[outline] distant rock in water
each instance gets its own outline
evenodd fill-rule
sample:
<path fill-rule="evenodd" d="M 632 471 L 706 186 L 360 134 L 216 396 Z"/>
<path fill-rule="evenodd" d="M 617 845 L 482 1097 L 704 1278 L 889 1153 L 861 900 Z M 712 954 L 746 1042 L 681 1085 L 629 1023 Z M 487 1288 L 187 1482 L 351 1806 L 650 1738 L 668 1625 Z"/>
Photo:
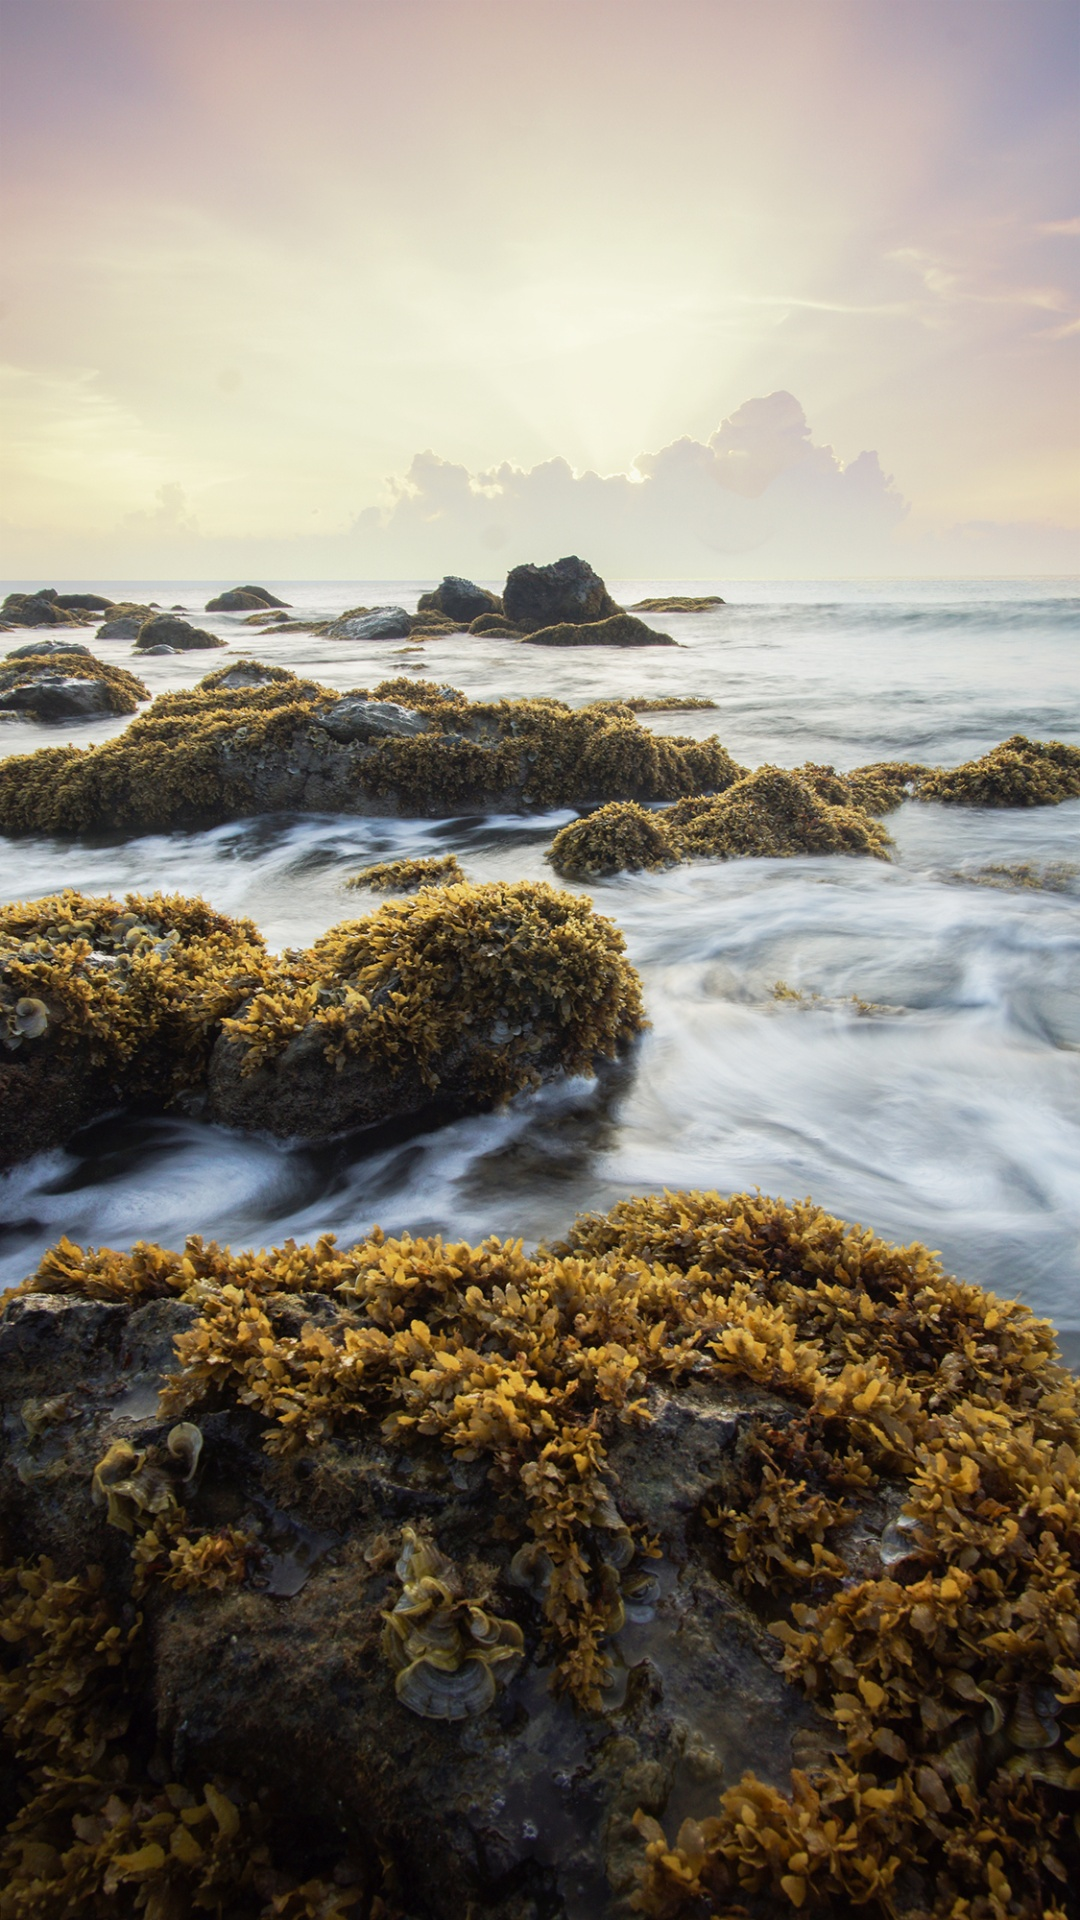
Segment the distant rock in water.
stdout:
<path fill-rule="evenodd" d="M 457 576 L 445 576 L 437 588 L 420 596 L 418 603 L 418 612 L 438 612 L 466 626 L 482 615 L 500 612 L 502 604 L 498 596 L 468 580 Z"/>
<path fill-rule="evenodd" d="M 374 639 L 408 638 L 411 630 L 411 618 L 404 608 L 389 605 L 368 609 L 357 609 L 344 614 L 320 629 L 325 637 L 335 640 L 364 641 Z"/>
<path fill-rule="evenodd" d="M 503 595 L 503 608 L 509 621 L 525 633 L 565 623 L 580 624 L 601 621 L 621 611 L 608 593 L 604 582 L 588 563 L 575 556 L 567 556 L 547 566 L 528 564 L 516 567 L 508 573 Z"/>
<path fill-rule="evenodd" d="M 135 644 L 135 651 L 148 652 L 165 646 L 173 651 L 217 649 L 225 646 L 226 642 L 206 630 L 196 628 L 189 622 L 172 614 L 156 614 L 141 625 Z"/>
<path fill-rule="evenodd" d="M 118 603 L 110 611 L 109 615 L 98 628 L 97 640 L 126 639 L 136 640 L 142 626 L 154 613 L 154 607 L 141 603 Z"/>
<path fill-rule="evenodd" d="M 263 588 L 251 584 L 224 591 L 206 604 L 205 612 L 231 612 L 248 611 L 260 608 L 273 609 L 290 605 Z"/>
<path fill-rule="evenodd" d="M 48 638 L 34 641 L 9 650 L 5 657 L 9 661 L 31 658 L 44 659 L 57 655 L 74 655 L 93 658 L 90 648 L 73 640 Z"/>
<path fill-rule="evenodd" d="M 580 624 L 562 623 L 526 632 L 521 637 L 526 644 L 554 647 L 602 646 L 624 648 L 660 646 L 671 647 L 679 645 L 672 637 L 657 632 L 632 614 L 620 612 L 599 620 Z"/>
<path fill-rule="evenodd" d="M 0 610 L 0 622 L 5 626 L 57 626 L 68 627 L 88 624 L 91 615 L 62 604 L 55 589 L 42 589 L 33 593 L 13 592 L 6 597 Z"/>
<path fill-rule="evenodd" d="M 726 604 L 722 598 L 716 595 L 694 596 L 669 595 L 643 599 L 631 605 L 630 612 L 689 612 L 704 611 L 715 606 L 722 606 Z"/>
<path fill-rule="evenodd" d="M 97 661 L 86 648 L 75 646 L 65 650 L 60 642 L 41 642 L 40 649 L 20 648 L 0 666 L 0 711 L 23 713 L 44 723 L 135 713 L 140 702 L 150 698 L 145 684 L 129 671 Z"/>

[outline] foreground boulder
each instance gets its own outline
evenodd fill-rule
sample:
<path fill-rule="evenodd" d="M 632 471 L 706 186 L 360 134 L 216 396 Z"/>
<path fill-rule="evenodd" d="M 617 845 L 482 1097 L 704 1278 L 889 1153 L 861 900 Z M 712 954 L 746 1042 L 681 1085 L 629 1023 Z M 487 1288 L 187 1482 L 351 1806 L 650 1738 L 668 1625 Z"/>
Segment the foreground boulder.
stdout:
<path fill-rule="evenodd" d="M 552 699 L 469 703 L 457 690 L 410 678 L 392 679 L 345 696 L 280 669 L 239 661 L 205 678 L 197 688 L 159 696 L 120 737 L 92 749 L 56 748 L 0 760 L 0 832 L 144 831 L 214 824 L 248 814 L 282 810 L 442 816 L 468 810 L 541 808 L 616 798 L 654 800 L 719 791 L 733 782 L 741 771 L 715 737 L 701 741 L 656 736 L 620 703 L 602 702 L 574 710 Z"/>
<path fill-rule="evenodd" d="M 569 556 L 545 566 L 523 565 L 512 569 L 507 576 L 502 598 L 504 612 L 509 622 L 525 633 L 565 623 L 581 624 L 603 620 L 621 611 L 609 595 L 604 582 L 588 563 L 575 556 Z"/>
<path fill-rule="evenodd" d="M 43 722 L 94 718 L 134 713 L 141 701 L 149 700 L 149 690 L 134 674 L 95 659 L 86 648 L 76 647 L 69 652 L 55 643 L 42 643 L 41 649 L 21 647 L 0 664 L 0 711 L 22 712 Z"/>
<path fill-rule="evenodd" d="M 207 630 L 197 628 L 186 620 L 171 613 L 166 614 L 158 613 L 144 621 L 139 628 L 134 650 L 143 652 L 204 650 L 224 647 L 227 643 Z"/>
<path fill-rule="evenodd" d="M 246 585 L 222 592 L 206 604 L 205 612 L 236 612 L 257 609 L 280 609 L 289 605 L 263 588 L 251 585 Z"/>
<path fill-rule="evenodd" d="M 421 595 L 418 602 L 418 612 L 436 612 L 466 627 L 478 617 L 502 611 L 502 603 L 498 596 L 469 580 L 456 576 L 445 576 L 437 588 Z"/>
<path fill-rule="evenodd" d="M 896 1248 L 805 1203 L 685 1193 L 632 1201 L 578 1221 L 562 1246 L 525 1256 L 519 1240 L 466 1246 L 406 1237 L 238 1254 L 192 1239 L 183 1251 L 53 1249 L 0 1319 L 0 1527 L 24 1557 L 0 1573 L 7 1834 L 0 1870 L 10 1913 L 54 1920 L 221 1912 L 236 1920 L 462 1920 L 603 1920 L 866 1915 L 866 1920 L 1064 1920 L 1080 1863 L 1075 1806 L 1080 1407 L 1076 1380 L 1056 1363 L 1052 1331 L 1026 1309 L 951 1278 L 922 1246 Z"/>
<path fill-rule="evenodd" d="M 0 910 L 0 1167 L 64 1141 L 75 1128 L 113 1106 L 138 1098 L 164 1107 L 174 1101 L 235 1126 L 310 1137 L 420 1114 L 427 1109 L 481 1110 L 560 1072 L 588 1072 L 627 1043 L 643 1024 L 637 976 L 624 958 L 622 936 L 585 901 L 536 884 L 462 885 L 424 891 L 331 930 L 307 952 L 270 956 L 251 922 L 228 920 L 197 899 L 129 895 L 123 904 L 72 892 Z"/>
<path fill-rule="evenodd" d="M 530 631 L 522 635 L 526 644 L 560 647 L 599 645 L 615 647 L 674 646 L 679 644 L 669 636 L 659 633 L 631 614 L 620 612 L 598 620 L 582 624 L 562 623 Z"/>

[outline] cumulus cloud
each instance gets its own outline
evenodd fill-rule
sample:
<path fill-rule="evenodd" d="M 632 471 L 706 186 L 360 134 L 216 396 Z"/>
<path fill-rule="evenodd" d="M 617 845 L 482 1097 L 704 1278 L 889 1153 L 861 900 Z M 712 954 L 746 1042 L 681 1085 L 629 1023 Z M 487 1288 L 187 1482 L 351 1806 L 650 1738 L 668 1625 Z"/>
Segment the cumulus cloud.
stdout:
<path fill-rule="evenodd" d="M 684 436 L 654 453 L 640 453 L 628 474 L 578 473 L 558 457 L 526 470 L 507 463 L 477 474 L 430 451 L 416 455 L 404 479 L 392 484 L 387 504 L 360 514 L 353 529 L 364 568 L 376 575 L 466 569 L 485 575 L 497 572 L 502 561 L 578 550 L 614 577 L 712 577 L 738 563 L 739 573 L 840 573 L 886 570 L 892 537 L 908 508 L 871 450 L 844 465 L 829 446 L 815 444 L 802 407 L 789 392 L 748 400 L 704 442 Z"/>

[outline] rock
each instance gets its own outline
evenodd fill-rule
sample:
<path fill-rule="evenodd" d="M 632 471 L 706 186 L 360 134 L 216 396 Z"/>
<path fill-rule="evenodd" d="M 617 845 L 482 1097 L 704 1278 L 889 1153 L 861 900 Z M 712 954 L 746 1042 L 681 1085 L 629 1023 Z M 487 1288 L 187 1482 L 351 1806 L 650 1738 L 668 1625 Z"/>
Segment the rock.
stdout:
<path fill-rule="evenodd" d="M 138 650 L 141 655 L 150 656 L 170 656 L 175 655 L 182 650 L 174 646 L 163 644 L 157 644 L 147 647 L 140 647 Z"/>
<path fill-rule="evenodd" d="M 107 612 L 116 604 L 104 596 L 89 592 L 58 595 L 56 604 L 66 609 L 96 612 Z"/>
<path fill-rule="evenodd" d="M 0 708 L 30 713 L 44 721 L 57 721 L 65 719 L 96 719 L 112 712 L 107 687 L 98 680 L 66 678 L 60 673 L 42 672 L 9 689 L 0 688 Z"/>
<path fill-rule="evenodd" d="M 749 1195 L 669 1193 L 580 1218 L 557 1248 L 388 1236 L 236 1254 L 192 1236 L 184 1249 L 86 1250 L 62 1240 L 0 1313 L 0 1537 L 11 1543 L 0 1586 L 6 1698 L 4 1887 L 32 1915 L 105 1914 L 127 1880 L 122 1912 L 176 1917 L 213 1908 L 238 1920 L 403 1914 L 411 1920 L 698 1920 L 707 1913 L 921 1915 L 982 1901 L 989 1833 L 1008 1862 L 1015 1920 L 1047 1913 L 1041 1864 L 1024 1864 L 1049 1831 L 1065 1874 L 1080 1871 L 1066 1795 L 1077 1719 L 1067 1658 L 1075 1637 L 1078 1382 L 1057 1364 L 1051 1329 L 1022 1307 L 952 1278 L 923 1246 L 895 1247 L 814 1207 Z M 1033 1457 L 1046 1475 L 1033 1521 Z"/>
<path fill-rule="evenodd" d="M 439 613 L 467 627 L 471 621 L 483 615 L 501 612 L 501 603 L 498 596 L 468 580 L 457 576 L 444 576 L 438 588 L 419 596 L 418 612 L 430 611 Z"/>
<path fill-rule="evenodd" d="M 246 611 L 257 608 L 282 608 L 289 605 L 261 587 L 246 585 L 223 592 L 206 604 L 205 612 L 231 612 Z"/>
<path fill-rule="evenodd" d="M 9 594 L 3 603 L 2 613 L 5 620 L 15 625 L 32 627 L 53 625 L 58 626 L 76 626 L 81 624 L 75 613 L 59 605 L 56 589 L 41 590 L 35 594 L 17 593 Z"/>
<path fill-rule="evenodd" d="M 521 636 L 526 644 L 564 647 L 590 645 L 599 645 L 616 647 L 675 646 L 679 644 L 669 636 L 656 632 L 632 614 L 617 613 L 596 621 L 581 624 L 563 623 L 528 631 Z"/>
<path fill-rule="evenodd" d="M 488 635 L 500 637 L 520 637 L 519 630 L 508 621 L 504 613 L 488 613 L 477 617 L 470 623 L 469 632 L 478 635 Z"/>
<path fill-rule="evenodd" d="M 217 685 L 227 690 L 245 689 L 274 684 L 277 670 L 264 667 L 254 662 L 240 662 L 234 667 L 222 671 L 216 681 Z"/>
<path fill-rule="evenodd" d="M 713 607 L 727 604 L 720 596 L 713 595 L 693 596 L 668 595 L 644 599 L 631 605 L 630 612 L 688 612 L 705 611 Z"/>
<path fill-rule="evenodd" d="M 126 614 L 107 620 L 98 628 L 97 637 L 99 641 L 112 639 L 133 640 L 137 638 L 148 616 L 144 611 L 136 614 Z"/>
<path fill-rule="evenodd" d="M 410 616 L 403 608 L 396 606 L 383 606 L 364 612 L 343 615 L 339 620 L 329 623 L 323 630 L 326 637 L 336 640 L 359 641 L 388 638 L 409 638 L 411 625 Z"/>
<path fill-rule="evenodd" d="M 620 611 L 607 592 L 604 582 L 587 563 L 573 555 L 546 566 L 524 565 L 512 569 L 508 575 L 503 595 L 503 607 L 509 622 L 527 632 L 563 623 L 583 624 L 603 620 Z"/>
<path fill-rule="evenodd" d="M 328 710 L 316 716 L 314 723 L 340 742 L 361 741 L 383 738 L 412 738 L 431 731 L 433 723 L 428 716 L 395 702 L 371 700 L 363 697 L 350 696 L 341 700 Z"/>
<path fill-rule="evenodd" d="M 224 647 L 226 642 L 205 630 L 198 629 L 185 620 L 168 613 L 155 615 L 142 623 L 135 644 L 135 651 L 148 651 L 164 645 L 175 651 L 214 649 Z"/>
<path fill-rule="evenodd" d="M 89 648 L 83 644 L 68 640 L 61 640 L 49 638 L 34 641 L 10 650 L 4 657 L 8 660 L 17 660 L 25 658 L 44 658 L 56 655 L 76 655 L 89 658 L 93 657 Z"/>

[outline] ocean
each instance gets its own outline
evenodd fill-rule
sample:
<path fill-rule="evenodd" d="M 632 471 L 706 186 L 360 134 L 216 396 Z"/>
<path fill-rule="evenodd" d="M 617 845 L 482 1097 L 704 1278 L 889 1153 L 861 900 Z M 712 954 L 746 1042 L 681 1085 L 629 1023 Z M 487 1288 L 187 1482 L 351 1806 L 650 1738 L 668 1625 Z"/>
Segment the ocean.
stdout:
<path fill-rule="evenodd" d="M 334 1232 L 346 1244 L 370 1230 L 557 1238 L 575 1214 L 648 1189 L 699 1187 L 805 1197 L 893 1239 L 928 1243 L 955 1273 L 1027 1302 L 1058 1325 L 1068 1357 L 1080 1361 L 1080 800 L 1028 811 L 970 810 L 907 802 L 884 822 L 896 843 L 891 863 L 841 857 L 709 862 L 593 883 L 594 904 L 619 924 L 643 983 L 650 1028 L 631 1056 L 597 1078 L 559 1082 L 500 1111 L 417 1133 L 290 1146 L 175 1117 L 114 1116 L 0 1178 L 0 1286 L 20 1281 L 61 1233 L 85 1244 L 179 1243 L 191 1231 L 242 1247 Z M 266 633 L 200 609 L 224 582 L 53 582 L 173 606 L 227 639 L 231 651 L 131 661 L 131 644 L 75 635 L 112 663 L 134 665 L 154 693 L 192 683 L 236 656 L 290 667 L 343 690 L 402 674 L 453 684 L 474 698 L 547 694 L 575 705 L 606 696 L 697 694 L 716 700 L 716 710 L 643 716 L 659 732 L 718 736 L 743 763 L 857 765 L 886 757 L 955 765 L 1016 732 L 1080 744 L 1080 585 L 1074 581 L 721 583 L 609 582 L 622 603 L 659 592 L 723 593 L 728 604 L 699 614 L 649 616 L 682 650 L 535 649 L 490 636 L 345 644 L 306 633 Z M 272 946 L 305 946 L 328 926 L 367 910 L 343 881 L 371 860 L 453 851 L 471 879 L 552 879 L 543 850 L 572 812 L 427 820 L 291 815 L 246 819 L 211 831 L 108 840 L 0 840 L 0 899 L 31 899 L 62 888 L 199 893 L 220 910 L 252 916 Z M 387 601 L 412 608 L 427 582 L 267 583 L 304 618 Z M 19 720 L 0 726 L 0 755 L 112 737 L 127 721 L 44 727 Z"/>

